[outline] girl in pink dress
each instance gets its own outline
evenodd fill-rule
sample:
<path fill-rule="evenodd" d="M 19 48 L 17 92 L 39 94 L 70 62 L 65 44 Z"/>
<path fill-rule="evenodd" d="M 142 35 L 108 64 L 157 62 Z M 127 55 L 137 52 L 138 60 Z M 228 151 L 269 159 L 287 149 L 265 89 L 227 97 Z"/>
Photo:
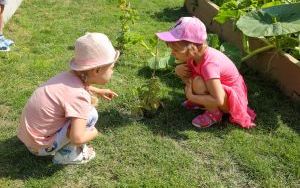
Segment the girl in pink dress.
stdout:
<path fill-rule="evenodd" d="M 170 31 L 158 33 L 156 34 L 159 38 L 167 43 L 176 59 L 185 62 L 175 67 L 175 73 L 185 82 L 185 93 L 188 100 L 184 102 L 184 106 L 192 107 L 194 103 L 197 107 L 202 106 L 207 110 L 204 113 L 199 115 L 192 120 L 192 124 L 199 128 L 206 128 L 222 120 L 223 113 L 228 113 L 230 116 L 230 122 L 237 124 L 244 128 L 251 128 L 255 126 L 254 120 L 256 115 L 254 111 L 248 107 L 247 88 L 243 79 L 233 62 L 225 55 L 221 52 L 213 48 L 207 46 L 206 40 L 207 38 L 206 27 L 197 17 L 182 17 L 177 21 L 175 26 Z"/>

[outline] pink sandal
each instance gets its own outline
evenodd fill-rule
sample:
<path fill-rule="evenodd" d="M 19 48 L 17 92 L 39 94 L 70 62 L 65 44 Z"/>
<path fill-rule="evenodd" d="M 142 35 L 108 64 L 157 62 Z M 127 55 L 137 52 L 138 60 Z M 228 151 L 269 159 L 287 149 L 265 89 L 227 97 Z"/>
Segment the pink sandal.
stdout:
<path fill-rule="evenodd" d="M 222 119 L 223 112 L 219 111 L 221 110 L 216 110 L 214 111 L 206 111 L 202 114 L 199 115 L 192 120 L 192 123 L 195 127 L 200 128 L 207 128 L 216 123 L 221 121 Z"/>

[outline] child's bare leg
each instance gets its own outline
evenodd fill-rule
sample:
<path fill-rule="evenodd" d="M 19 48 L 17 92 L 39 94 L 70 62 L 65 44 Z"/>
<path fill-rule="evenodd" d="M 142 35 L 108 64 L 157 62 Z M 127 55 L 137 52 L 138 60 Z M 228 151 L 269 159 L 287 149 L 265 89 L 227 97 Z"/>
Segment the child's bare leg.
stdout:
<path fill-rule="evenodd" d="M 199 95 L 207 94 L 208 92 L 208 91 L 205 84 L 204 80 L 199 76 L 197 76 L 193 79 L 192 84 L 192 89 L 194 94 Z"/>
<path fill-rule="evenodd" d="M 204 80 L 199 76 L 198 76 L 194 78 L 192 84 L 193 93 L 197 95 L 209 95 L 209 93 L 205 84 Z M 225 90 L 223 93 L 224 93 L 224 105 L 218 107 L 220 110 L 224 112 L 228 112 L 227 97 Z M 206 107 L 208 110 L 216 110 L 214 109 L 213 109 Z"/>

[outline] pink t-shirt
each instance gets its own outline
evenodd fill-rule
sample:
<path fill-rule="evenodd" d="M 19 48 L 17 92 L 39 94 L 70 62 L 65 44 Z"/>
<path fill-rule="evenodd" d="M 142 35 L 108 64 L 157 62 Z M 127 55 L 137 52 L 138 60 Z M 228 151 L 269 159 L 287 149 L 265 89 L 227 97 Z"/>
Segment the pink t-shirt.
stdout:
<path fill-rule="evenodd" d="M 72 117 L 87 119 L 92 106 L 91 103 L 91 96 L 84 88 L 84 86 L 79 78 L 74 73 L 68 72 L 63 72 L 50 79 L 34 91 L 34 92 L 23 110 L 20 121 L 20 125 L 18 131 L 18 137 L 26 146 L 37 150 L 41 148 L 51 146 L 55 138 L 56 132 L 63 127 L 64 124 Z"/>
<path fill-rule="evenodd" d="M 220 79 L 221 83 L 225 85 L 229 85 L 229 86 L 235 82 L 239 77 L 240 76 L 239 72 L 233 62 L 225 55 L 221 52 L 213 48 L 209 47 L 208 47 L 205 52 L 200 62 L 196 64 L 195 63 L 192 59 L 187 62 L 192 72 L 192 77 L 199 76 L 201 76 L 205 81 L 211 79 L 215 78 Z"/>

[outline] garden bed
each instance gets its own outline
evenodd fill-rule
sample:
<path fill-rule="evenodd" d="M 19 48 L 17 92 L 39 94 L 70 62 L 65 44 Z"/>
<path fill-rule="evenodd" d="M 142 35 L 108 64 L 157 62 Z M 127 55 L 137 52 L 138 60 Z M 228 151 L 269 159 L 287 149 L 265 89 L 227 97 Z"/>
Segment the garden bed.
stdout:
<path fill-rule="evenodd" d="M 279 86 L 283 91 L 288 96 L 295 100 L 300 101 L 300 63 L 297 59 L 290 55 L 286 53 L 282 53 L 276 50 L 270 50 L 270 51 L 257 55 L 246 61 L 247 65 L 256 70 L 269 76 L 274 79 L 278 82 Z M 223 39 L 235 45 L 242 50 L 243 49 L 242 40 L 242 34 L 239 30 L 234 28 L 233 22 L 229 21 L 224 24 L 220 24 L 213 20 L 213 17 L 218 14 L 219 8 L 217 5 L 210 1 L 204 0 L 185 0 L 185 7 L 187 8 L 188 12 L 202 20 L 206 25 L 208 30 L 217 34 Z M 249 43 L 251 51 L 252 50 L 259 48 L 265 45 L 265 41 L 255 38 L 250 38 Z"/>

